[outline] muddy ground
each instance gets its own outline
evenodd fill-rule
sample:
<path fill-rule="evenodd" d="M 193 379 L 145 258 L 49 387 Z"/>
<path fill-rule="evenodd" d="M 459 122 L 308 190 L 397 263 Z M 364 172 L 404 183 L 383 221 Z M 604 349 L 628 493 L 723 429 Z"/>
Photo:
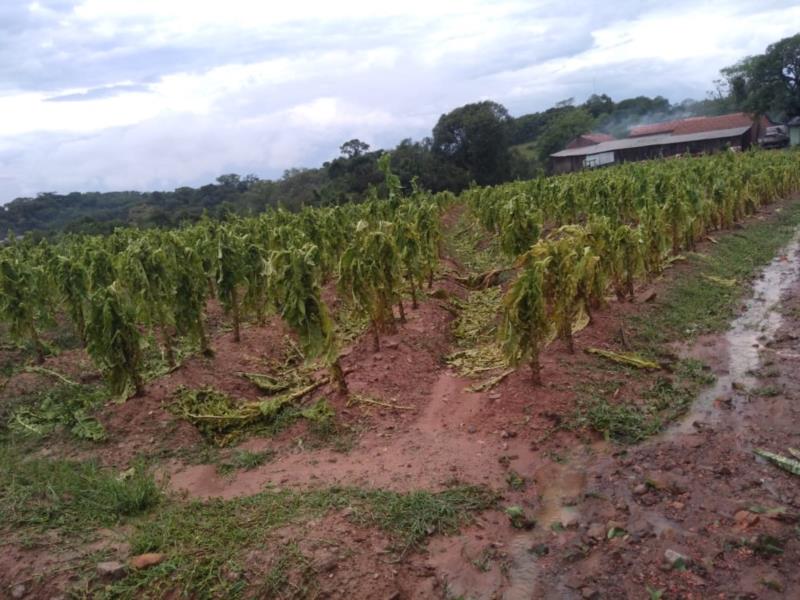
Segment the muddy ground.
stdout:
<path fill-rule="evenodd" d="M 799 397 L 800 258 L 795 244 L 768 266 L 729 333 L 706 336 L 671 350 L 704 361 L 718 381 L 698 398 L 687 416 L 650 440 L 630 447 L 603 440 L 598 433 L 569 426 L 582 387 L 603 385 L 608 375 L 585 347 L 617 348 L 627 319 L 653 309 L 649 301 L 689 272 L 679 263 L 660 281 L 639 291 L 637 303 L 610 302 L 576 338 L 577 352 L 571 355 L 556 342 L 543 359 L 543 388 L 532 388 L 526 369 L 519 369 L 487 392 L 466 391 L 475 381 L 459 376 L 442 359 L 453 350 L 452 311 L 440 298 L 427 298 L 374 353 L 369 336 L 359 337 L 345 349 L 343 360 L 352 394 L 375 402 L 337 397 L 332 389 L 319 388 L 311 400 L 327 397 L 337 416 L 337 436 L 318 443 L 302 421 L 275 435 L 253 435 L 222 451 L 224 457 L 236 450 L 270 451 L 271 460 L 255 468 L 222 474 L 199 431 L 167 410 L 177 387 L 210 385 L 241 398 L 258 399 L 259 391 L 238 374 L 261 370 L 284 353 L 286 332 L 277 321 L 245 328 L 239 345 L 223 329 L 214 337 L 215 358 L 189 357 L 178 370 L 148 383 L 146 395 L 123 404 L 109 403 L 98 414 L 110 439 L 100 445 L 75 444 L 66 438 L 52 437 L 37 455 L 99 460 L 104 466 L 122 471 L 142 455 L 155 463 L 170 492 L 191 500 L 250 496 L 268 487 L 303 490 L 337 485 L 402 491 L 446 489 L 455 483 L 480 484 L 499 492 L 498 508 L 483 513 L 457 535 L 432 537 L 423 547 L 398 554 L 387 534 L 353 522 L 339 511 L 277 532 L 260 554 L 251 552 L 243 561 L 256 575 L 280 540 L 297 540 L 316 577 L 314 597 L 399 599 L 456 598 L 484 599 L 575 598 L 800 598 L 800 480 L 755 457 L 754 447 L 780 452 L 799 445 L 796 402 Z M 130 556 L 125 529 L 111 530 L 90 544 L 27 544 L 24 539 L 0 540 L 0 594 L 23 598 L 64 598 L 80 582 L 85 595 L 92 596 L 84 575 L 96 549 L 124 562 Z M 77 349 L 48 360 L 47 366 L 73 377 L 92 378 L 91 369 Z M 34 374 L 22 374 L 8 383 L 4 398 L 43 384 Z M 436 282 L 435 288 L 458 298 L 469 293 L 450 276 Z M 651 382 L 646 378 L 631 378 L 619 393 L 633 400 Z M 515 528 L 503 509 L 518 505 L 530 520 L 528 529 Z"/>

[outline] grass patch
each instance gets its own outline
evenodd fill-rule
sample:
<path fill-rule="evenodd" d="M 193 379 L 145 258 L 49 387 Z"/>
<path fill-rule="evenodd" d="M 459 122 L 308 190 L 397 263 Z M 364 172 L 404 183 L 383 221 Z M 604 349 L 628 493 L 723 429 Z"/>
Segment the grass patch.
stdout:
<path fill-rule="evenodd" d="M 781 390 L 778 386 L 774 385 L 769 385 L 762 387 L 753 389 L 751 392 L 753 395 L 761 397 L 775 397 L 781 394 Z"/>
<path fill-rule="evenodd" d="M 614 383 L 608 384 L 598 392 L 597 388 L 585 389 L 578 403 L 578 409 L 571 425 L 577 428 L 589 428 L 602 434 L 608 440 L 624 444 L 632 444 L 640 442 L 661 431 L 667 424 L 685 413 L 702 387 L 713 383 L 714 379 L 698 360 L 685 359 L 677 362 L 673 378 L 659 377 L 643 392 L 639 403 L 611 400 L 617 387 Z"/>
<path fill-rule="evenodd" d="M 753 220 L 743 229 L 720 236 L 718 243 L 709 247 L 707 254 L 688 254 L 689 268 L 681 271 L 644 312 L 629 319 L 625 326 L 632 349 L 645 356 L 674 358 L 674 350 L 670 345 L 679 342 L 690 342 L 699 335 L 724 331 L 737 313 L 742 299 L 750 288 L 750 282 L 759 270 L 771 261 L 782 247 L 789 242 L 800 223 L 800 202 L 785 206 L 780 212 L 760 221 Z M 637 443 L 661 431 L 665 425 L 685 413 L 701 389 L 715 381 L 710 372 L 699 361 L 684 359 L 675 363 L 670 377 L 660 377 L 634 401 L 614 398 L 617 386 L 609 385 L 582 389 L 572 426 L 589 428 L 602 433 L 608 439 L 621 443 Z M 620 366 L 599 365 L 598 369 L 617 377 L 621 371 L 641 380 L 630 368 Z M 777 390 L 773 386 L 766 386 L 766 396 Z"/>
<path fill-rule="evenodd" d="M 217 463 L 217 472 L 224 475 L 243 470 L 252 470 L 272 460 L 275 455 L 275 451 L 269 450 L 258 452 L 238 450 L 234 452 L 228 459 Z"/>
<path fill-rule="evenodd" d="M 158 598 L 177 592 L 185 596 L 203 598 L 217 597 L 237 598 L 253 591 L 250 582 L 261 581 L 262 597 L 303 597 L 290 595 L 293 588 L 280 587 L 288 581 L 302 582 L 296 589 L 310 589 L 309 564 L 296 547 L 275 545 L 270 533 L 277 528 L 319 517 L 334 509 L 347 509 L 350 520 L 359 525 L 376 527 L 384 531 L 396 542 L 399 552 L 419 545 L 430 535 L 453 532 L 471 519 L 473 513 L 491 507 L 495 501 L 495 495 L 482 487 L 454 487 L 438 493 L 420 491 L 407 494 L 350 488 L 301 491 L 269 490 L 251 497 L 232 500 L 182 503 L 172 502 L 139 523 L 131 541 L 131 553 L 162 552 L 168 557 L 163 563 L 148 570 L 133 572 L 125 579 L 97 592 L 97 598 Z M 245 559 L 251 550 L 275 550 L 275 554 L 262 575 L 249 572 Z M 279 587 L 286 596 L 275 595 Z"/>
<path fill-rule="evenodd" d="M 791 203 L 773 216 L 761 221 L 751 220 L 743 229 L 721 236 L 716 244 L 710 247 L 707 254 L 688 254 L 689 270 L 678 276 L 654 303 L 652 309 L 633 319 L 631 323 L 635 328 L 634 344 L 641 345 L 657 354 L 660 346 L 675 341 L 690 340 L 702 334 L 724 331 L 737 313 L 742 297 L 750 288 L 750 281 L 757 271 L 771 261 L 782 247 L 789 242 L 800 222 L 800 203 Z M 732 286 L 715 283 L 725 280 L 733 281 Z"/>
<path fill-rule="evenodd" d="M 147 512 L 162 501 L 162 490 L 142 464 L 121 475 L 102 469 L 94 462 L 76 462 L 61 460 L 31 459 L 26 460 L 12 448 L 0 446 L 0 528 L 8 530 L 12 528 L 59 529 L 70 531 L 116 525 L 128 518 Z"/>

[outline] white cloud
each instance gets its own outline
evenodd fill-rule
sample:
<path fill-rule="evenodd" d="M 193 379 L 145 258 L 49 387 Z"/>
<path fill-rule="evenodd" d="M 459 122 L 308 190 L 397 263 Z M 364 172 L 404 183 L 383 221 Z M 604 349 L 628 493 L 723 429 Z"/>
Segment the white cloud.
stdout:
<path fill-rule="evenodd" d="M 167 0 L 6 0 L 0 10 L 0 114 L 11 116 L 0 120 L 0 202 L 39 191 L 137 188 L 150 189 L 201 184 L 226 171 L 273 176 L 292 166 L 313 166 L 333 156 L 342 141 L 356 136 L 378 146 L 428 134 L 440 114 L 467 102 L 489 98 L 505 103 L 516 114 L 545 108 L 562 98 L 604 92 L 618 99 L 631 95 L 665 95 L 674 101 L 703 96 L 722 67 L 788 34 L 800 19 L 800 7 L 790 0 L 753 3 L 732 0 L 701 3 L 679 0 L 668 7 L 653 0 L 599 4 L 591 0 L 575 0 L 567 5 L 554 0 L 481 2 L 477 0 L 436 2 L 413 0 L 401 3 L 306 0 L 292 2 Z"/>

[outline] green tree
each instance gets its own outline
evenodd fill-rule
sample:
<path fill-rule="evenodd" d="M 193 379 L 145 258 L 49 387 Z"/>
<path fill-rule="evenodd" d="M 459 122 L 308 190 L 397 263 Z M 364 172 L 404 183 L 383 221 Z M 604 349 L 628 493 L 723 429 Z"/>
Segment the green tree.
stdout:
<path fill-rule="evenodd" d="M 743 109 L 756 114 L 769 114 L 780 119 L 789 118 L 800 115 L 800 32 L 768 46 L 764 54 L 748 57 L 721 71 L 728 85 L 729 93 Z"/>
<path fill-rule="evenodd" d="M 537 147 L 540 161 L 546 163 L 549 159 L 550 154 L 561 150 L 574 138 L 591 130 L 594 124 L 594 119 L 587 111 L 581 108 L 576 108 L 572 110 L 563 112 L 549 123 L 537 141 Z"/>
<path fill-rule="evenodd" d="M 509 171 L 509 142 L 511 119 L 505 107 L 493 101 L 484 101 L 478 103 L 468 104 L 441 116 L 433 130 L 433 152 L 445 158 L 459 167 L 468 170 L 476 182 L 483 185 L 498 183 L 507 179 Z"/>

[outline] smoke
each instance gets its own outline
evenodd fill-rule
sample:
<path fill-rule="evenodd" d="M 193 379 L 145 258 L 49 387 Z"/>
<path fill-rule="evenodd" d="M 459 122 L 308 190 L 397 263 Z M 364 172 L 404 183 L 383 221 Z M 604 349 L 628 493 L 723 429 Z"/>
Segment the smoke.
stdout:
<path fill-rule="evenodd" d="M 598 124 L 595 129 L 601 132 L 610 134 L 617 138 L 626 138 L 634 127 L 678 120 L 700 115 L 700 103 L 695 101 L 685 101 L 676 105 L 670 105 L 664 109 L 649 110 L 643 113 L 635 109 L 617 109 L 610 113 L 600 116 Z"/>

